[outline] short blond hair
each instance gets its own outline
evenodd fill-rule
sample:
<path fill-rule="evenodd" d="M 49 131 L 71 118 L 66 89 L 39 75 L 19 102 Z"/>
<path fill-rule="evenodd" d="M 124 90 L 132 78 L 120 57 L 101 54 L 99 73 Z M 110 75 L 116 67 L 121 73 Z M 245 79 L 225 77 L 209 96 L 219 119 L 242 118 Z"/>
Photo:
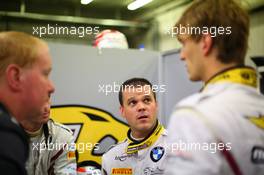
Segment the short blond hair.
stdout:
<path fill-rule="evenodd" d="M 39 45 L 45 42 L 39 39 L 28 34 L 21 32 L 9 31 L 7 32 L 0 32 L 0 75 L 2 75 L 9 64 L 16 64 L 20 66 L 20 67 L 24 67 L 32 65 L 36 60 L 38 52 Z"/>
<path fill-rule="evenodd" d="M 230 63 L 234 62 L 240 64 L 244 64 L 244 61 L 248 46 L 249 26 L 249 18 L 248 14 L 240 5 L 237 0 L 194 0 L 192 4 L 187 9 L 180 18 L 175 27 L 191 25 L 189 26 L 194 27 L 200 27 L 198 28 L 207 27 L 217 27 L 221 26 L 225 27 L 231 27 L 231 35 L 218 35 L 215 37 L 213 37 L 213 47 L 218 48 L 218 59 L 223 63 Z M 193 34 L 189 36 L 193 40 L 197 42 L 202 38 L 202 34 Z"/>

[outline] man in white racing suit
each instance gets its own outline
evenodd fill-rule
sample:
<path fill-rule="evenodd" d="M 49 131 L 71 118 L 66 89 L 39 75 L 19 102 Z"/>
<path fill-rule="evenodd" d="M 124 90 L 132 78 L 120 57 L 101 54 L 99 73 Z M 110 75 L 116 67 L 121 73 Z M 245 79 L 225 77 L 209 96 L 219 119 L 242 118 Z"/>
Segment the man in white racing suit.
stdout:
<path fill-rule="evenodd" d="M 164 171 L 164 162 L 166 155 L 166 141 L 167 132 L 157 119 L 157 105 L 155 93 L 152 88 L 152 84 L 148 80 L 141 78 L 133 78 L 126 81 L 122 84 L 122 88 L 119 92 L 119 101 L 121 105 L 120 110 L 122 115 L 127 121 L 130 127 L 127 133 L 127 139 L 111 148 L 111 149 L 102 156 L 102 174 L 106 175 L 123 174 L 139 175 L 162 174 Z"/>
<path fill-rule="evenodd" d="M 26 168 L 28 175 L 76 175 L 77 164 L 76 163 L 75 151 L 74 138 L 70 129 L 63 125 L 55 122 L 49 118 L 50 110 L 50 104 L 46 104 L 43 114 L 40 118 L 30 121 L 25 121 L 21 123 L 30 138 L 29 157 L 26 163 Z"/>
<path fill-rule="evenodd" d="M 224 34 L 202 33 L 198 35 L 192 34 L 180 34 L 177 36 L 179 40 L 183 45 L 181 52 L 181 59 L 185 61 L 189 76 L 192 81 L 203 81 L 205 84 L 201 92 L 193 95 L 180 102 L 176 107 L 171 116 L 168 129 L 169 130 L 168 141 L 170 148 L 168 152 L 165 175 L 189 175 L 193 174 L 200 175 L 264 175 L 264 98 L 257 90 L 257 77 L 254 69 L 244 66 L 244 60 L 247 48 L 247 44 L 249 31 L 249 18 L 246 12 L 232 0 L 203 0 L 201 1 L 195 1 L 183 14 L 176 26 L 183 26 L 187 25 L 191 27 L 205 27 L 209 28 L 215 26 L 222 27 L 231 31 Z"/>

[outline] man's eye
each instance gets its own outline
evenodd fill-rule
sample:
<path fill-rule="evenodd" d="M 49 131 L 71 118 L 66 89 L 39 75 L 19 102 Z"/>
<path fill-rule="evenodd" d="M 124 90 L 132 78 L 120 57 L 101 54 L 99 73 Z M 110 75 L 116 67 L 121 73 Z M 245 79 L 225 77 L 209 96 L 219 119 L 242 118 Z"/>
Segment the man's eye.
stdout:
<path fill-rule="evenodd" d="M 51 71 L 43 71 L 43 75 L 47 77 L 49 76 L 50 72 Z"/>
<path fill-rule="evenodd" d="M 144 99 L 145 104 L 146 103 L 148 103 L 152 100 L 148 98 Z"/>
<path fill-rule="evenodd" d="M 131 106 L 135 105 L 136 103 L 136 101 L 130 101 L 128 104 Z"/>

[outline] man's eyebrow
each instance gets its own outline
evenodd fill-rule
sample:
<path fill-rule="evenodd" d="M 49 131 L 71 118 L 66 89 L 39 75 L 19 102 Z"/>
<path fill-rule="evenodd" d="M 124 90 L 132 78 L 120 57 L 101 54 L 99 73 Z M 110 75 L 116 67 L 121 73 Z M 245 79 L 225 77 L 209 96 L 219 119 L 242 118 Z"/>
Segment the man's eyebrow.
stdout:
<path fill-rule="evenodd" d="M 131 97 L 127 99 L 127 102 L 129 102 L 135 99 L 134 97 Z"/>
<path fill-rule="evenodd" d="M 146 97 L 150 97 L 152 96 L 148 93 L 147 93 L 146 94 L 145 93 L 143 97 L 145 98 Z"/>

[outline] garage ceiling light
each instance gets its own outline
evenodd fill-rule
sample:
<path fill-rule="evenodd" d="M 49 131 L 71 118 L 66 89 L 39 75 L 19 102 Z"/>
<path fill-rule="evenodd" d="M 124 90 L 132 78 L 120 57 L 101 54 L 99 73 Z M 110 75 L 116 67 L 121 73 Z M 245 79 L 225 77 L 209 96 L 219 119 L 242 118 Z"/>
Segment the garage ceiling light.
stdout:
<path fill-rule="evenodd" d="M 133 2 L 128 5 L 127 8 L 130 10 L 135 10 L 151 2 L 153 0 L 137 0 Z"/>
<path fill-rule="evenodd" d="M 81 0 L 81 4 L 86 5 L 93 1 L 94 0 Z"/>

